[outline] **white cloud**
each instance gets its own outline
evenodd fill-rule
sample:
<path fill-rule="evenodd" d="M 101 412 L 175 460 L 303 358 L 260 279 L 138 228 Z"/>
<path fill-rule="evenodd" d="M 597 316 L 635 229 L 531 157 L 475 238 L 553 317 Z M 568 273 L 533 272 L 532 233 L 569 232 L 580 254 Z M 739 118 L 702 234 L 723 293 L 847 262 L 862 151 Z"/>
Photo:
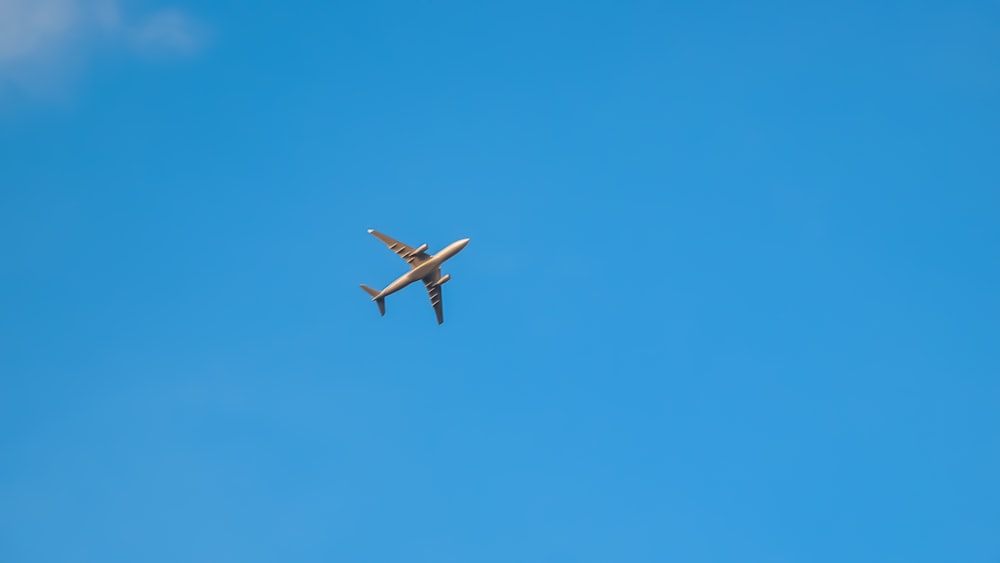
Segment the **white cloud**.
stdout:
<path fill-rule="evenodd" d="M 95 0 L 93 7 L 93 13 L 96 24 L 105 29 L 113 29 L 119 26 L 122 21 L 121 15 L 117 0 Z"/>
<path fill-rule="evenodd" d="M 201 26 L 189 16 L 178 10 L 166 9 L 135 17 L 125 10 L 128 0 L 0 0 L 0 90 L 6 85 L 31 90 L 41 82 L 61 82 L 60 73 L 66 70 L 68 60 L 79 61 L 100 42 L 145 53 L 151 52 L 189 55 L 197 52 L 204 42 L 205 35 Z"/>
<path fill-rule="evenodd" d="M 164 49 L 184 53 L 191 53 L 195 51 L 201 46 L 203 34 L 200 28 L 187 16 L 180 12 L 171 10 L 158 13 L 150 17 L 134 29 L 133 38 L 137 45 L 144 48 Z"/>
<path fill-rule="evenodd" d="M 0 0 L 0 64 L 7 63 L 34 56 L 63 42 L 74 32 L 79 20 L 79 6 L 77 0 Z"/>

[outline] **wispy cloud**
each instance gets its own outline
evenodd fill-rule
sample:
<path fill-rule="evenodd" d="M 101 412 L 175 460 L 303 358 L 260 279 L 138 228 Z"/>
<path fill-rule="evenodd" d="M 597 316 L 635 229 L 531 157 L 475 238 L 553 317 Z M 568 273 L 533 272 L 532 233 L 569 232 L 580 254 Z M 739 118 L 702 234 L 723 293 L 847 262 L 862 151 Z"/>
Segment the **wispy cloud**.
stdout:
<path fill-rule="evenodd" d="M 204 28 L 190 16 L 179 10 L 169 8 L 144 14 L 133 14 L 126 10 L 129 6 L 127 0 L 0 0 L 0 88 L 4 85 L 30 89 L 39 82 L 59 81 L 58 74 L 68 66 L 67 61 L 78 62 L 88 54 L 93 54 L 96 44 L 108 44 L 142 53 L 189 55 L 195 53 L 203 46 L 205 38 Z"/>
<path fill-rule="evenodd" d="M 171 10 L 158 13 L 150 17 L 134 29 L 132 36 L 133 41 L 140 47 L 147 49 L 168 50 L 175 52 L 189 54 L 198 50 L 203 40 L 203 32 L 186 15 L 180 12 Z"/>
<path fill-rule="evenodd" d="M 77 26 L 80 15 L 78 3 L 73 0 L 0 0 L 0 64 L 35 56 L 65 41 Z"/>

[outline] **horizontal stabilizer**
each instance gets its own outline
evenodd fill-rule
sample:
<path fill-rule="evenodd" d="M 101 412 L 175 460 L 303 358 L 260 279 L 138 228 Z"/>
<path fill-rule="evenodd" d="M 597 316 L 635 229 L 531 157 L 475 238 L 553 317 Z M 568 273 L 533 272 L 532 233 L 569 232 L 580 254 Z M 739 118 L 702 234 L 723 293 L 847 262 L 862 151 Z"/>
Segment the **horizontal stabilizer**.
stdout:
<path fill-rule="evenodd" d="M 380 293 L 379 291 L 363 284 L 359 286 L 374 299 L 372 300 L 376 302 L 380 311 L 380 315 L 385 316 L 385 302 L 384 297 L 381 298 L 377 297 Z"/>

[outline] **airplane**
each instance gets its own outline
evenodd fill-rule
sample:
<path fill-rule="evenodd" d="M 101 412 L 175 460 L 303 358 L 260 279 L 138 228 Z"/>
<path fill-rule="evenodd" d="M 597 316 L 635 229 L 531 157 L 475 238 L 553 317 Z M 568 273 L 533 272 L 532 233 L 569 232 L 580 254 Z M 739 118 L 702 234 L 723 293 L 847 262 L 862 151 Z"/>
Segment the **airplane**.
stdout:
<path fill-rule="evenodd" d="M 380 291 L 363 284 L 359 286 L 377 303 L 381 316 L 385 316 L 385 297 L 398 291 L 418 280 L 423 281 L 436 314 L 438 325 L 444 323 L 441 286 L 452 278 L 450 274 L 441 275 L 441 265 L 464 249 L 469 242 L 469 237 L 452 243 L 436 254 L 432 255 L 427 254 L 428 244 L 423 244 L 415 249 L 373 229 L 367 231 L 377 238 L 408 263 L 411 270 L 398 278 Z"/>

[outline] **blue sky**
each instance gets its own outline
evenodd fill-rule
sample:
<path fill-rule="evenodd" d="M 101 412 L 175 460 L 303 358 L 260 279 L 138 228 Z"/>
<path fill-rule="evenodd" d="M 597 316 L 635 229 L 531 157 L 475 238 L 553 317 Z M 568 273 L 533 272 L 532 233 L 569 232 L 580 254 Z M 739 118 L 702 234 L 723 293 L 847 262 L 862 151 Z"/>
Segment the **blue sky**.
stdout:
<path fill-rule="evenodd" d="M 0 273 L 0 560 L 13 562 L 260 561 L 996 562 L 1000 556 L 1000 158 L 1000 8 L 992 2 L 327 2 L 253 8 L 244 2 L 183 3 L 65 0 L 0 0 Z M 357 285 L 384 286 L 406 266 L 366 232 L 369 227 L 434 250 L 465 236 L 473 242 L 446 267 L 445 324 L 438 328 L 422 288 L 391 296 L 384 319 Z"/>

